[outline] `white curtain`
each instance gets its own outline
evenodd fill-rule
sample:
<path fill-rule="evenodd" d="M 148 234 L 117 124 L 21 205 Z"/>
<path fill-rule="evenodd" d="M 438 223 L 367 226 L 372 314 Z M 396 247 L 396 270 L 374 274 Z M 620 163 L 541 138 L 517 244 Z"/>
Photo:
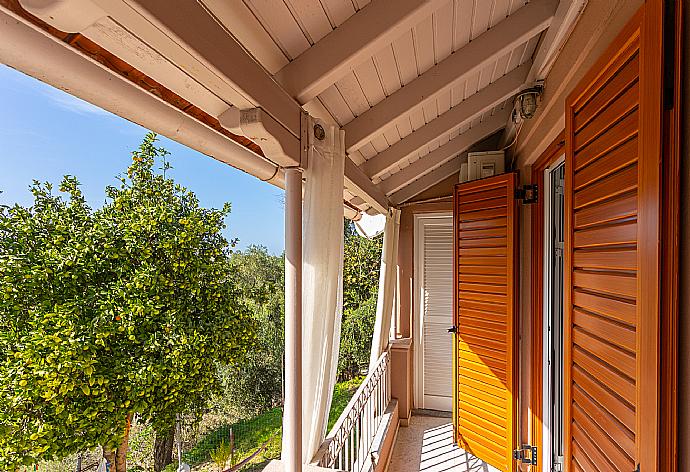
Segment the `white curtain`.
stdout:
<path fill-rule="evenodd" d="M 369 369 L 373 368 L 381 354 L 387 349 L 389 342 L 391 323 L 396 307 L 395 303 L 398 272 L 398 266 L 397 261 L 400 218 L 400 210 L 391 207 L 386 218 L 380 270 L 375 326 L 373 335 Z"/>
<path fill-rule="evenodd" d="M 325 437 L 328 418 L 336 376 L 338 359 L 342 308 L 343 240 L 344 209 L 343 204 L 344 169 L 344 131 L 315 120 L 312 124 L 319 124 L 325 132 L 324 140 L 315 139 L 314 132 L 310 132 L 309 153 L 307 166 L 303 210 L 303 352 L 303 397 L 302 432 L 303 464 L 311 461 Z"/>

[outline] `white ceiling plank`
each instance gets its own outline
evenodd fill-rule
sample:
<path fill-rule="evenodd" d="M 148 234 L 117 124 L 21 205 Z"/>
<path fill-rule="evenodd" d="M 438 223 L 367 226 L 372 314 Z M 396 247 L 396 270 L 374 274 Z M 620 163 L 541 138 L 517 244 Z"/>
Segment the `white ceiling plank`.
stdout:
<path fill-rule="evenodd" d="M 470 39 L 472 21 L 474 6 L 474 0 L 456 0 L 455 11 L 453 47 L 453 50 L 456 51 L 468 44 Z"/>
<path fill-rule="evenodd" d="M 350 72 L 335 84 L 338 89 L 349 106 L 353 114 L 357 116 L 368 110 L 370 106 L 366 97 L 358 81 L 353 72 Z"/>
<path fill-rule="evenodd" d="M 460 171 L 460 159 L 454 158 L 436 169 L 428 173 L 392 194 L 389 198 L 390 204 L 394 206 L 403 203 L 447 178 Z"/>
<path fill-rule="evenodd" d="M 498 23 L 503 20 L 508 16 L 511 2 L 510 0 L 494 0 L 494 4 L 493 11 L 491 17 L 490 23 L 490 27 L 494 26 Z"/>
<path fill-rule="evenodd" d="M 401 139 L 406 137 L 413 132 L 411 125 L 410 119 L 408 117 L 404 117 L 396 122 L 396 127 L 398 130 Z"/>
<path fill-rule="evenodd" d="M 417 62 L 418 74 L 422 74 L 435 65 L 433 49 L 434 49 L 433 28 L 432 17 L 430 16 L 420 22 L 414 27 L 413 31 L 416 62 Z"/>
<path fill-rule="evenodd" d="M 422 111 L 420 110 L 415 110 L 414 112 L 410 114 L 409 118 L 412 126 L 412 129 L 415 130 L 419 129 L 425 125 L 426 123 L 424 120 L 424 116 Z"/>
<path fill-rule="evenodd" d="M 378 73 L 372 57 L 354 69 L 355 76 L 360 84 L 370 106 L 374 105 L 385 99 L 386 96 L 378 76 Z"/>
<path fill-rule="evenodd" d="M 289 61 L 283 52 L 273 40 L 255 16 L 242 0 L 203 0 L 203 3 L 233 35 L 239 42 L 243 44 L 256 59 L 272 74 L 284 67 Z"/>
<path fill-rule="evenodd" d="M 467 132 L 451 140 L 446 144 L 401 170 L 379 184 L 379 186 L 384 193 L 389 195 L 412 182 L 428 172 L 432 171 L 437 167 L 443 164 L 455 156 L 465 151 L 478 142 L 488 137 L 503 128 L 506 124 L 507 114 L 503 113 L 489 118 Z"/>
<path fill-rule="evenodd" d="M 447 112 L 411 134 L 394 145 L 370 159 L 362 165 L 364 172 L 371 177 L 377 177 L 405 158 L 414 153 L 440 136 L 467 122 L 485 111 L 502 102 L 517 92 L 524 82 L 530 67 L 527 63 L 484 89 L 476 93 Z"/>
<path fill-rule="evenodd" d="M 376 155 L 377 153 L 375 149 L 371 143 L 368 143 L 368 144 L 364 146 L 358 150 L 362 155 L 367 160 Z"/>
<path fill-rule="evenodd" d="M 333 85 L 323 92 L 320 98 L 325 107 L 333 116 L 340 125 L 353 119 L 354 115 L 347 103 L 338 89 L 335 85 Z"/>
<path fill-rule="evenodd" d="M 285 0 L 305 35 L 311 44 L 313 44 L 319 41 L 333 30 L 329 19 L 319 0 Z"/>
<path fill-rule="evenodd" d="M 307 38 L 288 7 L 283 0 L 245 0 L 245 2 L 266 29 L 273 39 L 286 54 L 289 59 L 294 59 L 311 46 Z"/>
<path fill-rule="evenodd" d="M 451 107 L 451 90 L 449 90 L 444 93 L 439 95 L 436 101 L 437 103 L 437 108 L 439 115 L 441 115 L 448 111 Z"/>
<path fill-rule="evenodd" d="M 429 15 L 439 5 L 439 0 L 375 0 L 353 15 L 346 21 L 278 72 L 275 77 L 300 103 L 305 104 L 338 80 L 349 71 L 398 37 L 413 26 L 422 18 Z"/>
<path fill-rule="evenodd" d="M 422 108 L 424 113 L 425 123 L 429 123 L 438 117 L 438 110 L 437 105 L 435 101 L 429 101 L 424 104 Z"/>
<path fill-rule="evenodd" d="M 489 29 L 490 19 L 492 11 L 492 0 L 475 0 L 473 20 L 471 35 L 471 40 L 474 40 Z"/>
<path fill-rule="evenodd" d="M 547 28 L 556 8 L 556 0 L 534 0 L 527 5 L 440 63 L 345 126 L 346 136 L 346 148 L 350 151 L 362 146 L 391 122 L 432 100 L 440 93 L 452 87 L 469 75 L 477 71 L 486 64 Z"/>
<path fill-rule="evenodd" d="M 566 42 L 586 4 L 588 0 L 561 0 L 555 13 L 553 21 L 551 25 L 544 35 L 541 45 L 534 56 L 533 68 L 530 72 L 529 81 L 545 78 L 550 68 L 565 42 Z"/>
<path fill-rule="evenodd" d="M 389 96 L 398 90 L 402 87 L 395 57 L 393 52 L 392 45 L 388 45 L 374 56 L 374 62 L 386 96 Z"/>
<path fill-rule="evenodd" d="M 448 57 L 452 53 L 453 40 L 453 2 L 447 2 L 438 10 L 433 14 L 434 36 L 434 43 L 435 63 L 439 63 Z"/>
<path fill-rule="evenodd" d="M 401 82 L 404 85 L 412 81 L 418 76 L 412 30 L 408 30 L 401 37 L 394 41 L 392 45 Z"/>
<path fill-rule="evenodd" d="M 344 23 L 347 19 L 353 15 L 356 11 L 353 4 L 350 0 L 320 0 L 333 26 L 337 27 Z"/>
<path fill-rule="evenodd" d="M 398 131 L 396 126 L 392 126 L 384 131 L 383 135 L 387 142 L 390 147 L 401 140 L 401 138 Z"/>

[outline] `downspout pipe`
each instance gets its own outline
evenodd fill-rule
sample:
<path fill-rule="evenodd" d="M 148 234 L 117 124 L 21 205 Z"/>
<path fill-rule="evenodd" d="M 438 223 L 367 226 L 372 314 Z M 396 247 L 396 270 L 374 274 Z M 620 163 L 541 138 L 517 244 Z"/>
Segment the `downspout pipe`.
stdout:
<path fill-rule="evenodd" d="M 284 189 L 284 170 L 269 160 L 196 120 L 158 97 L 134 85 L 97 62 L 73 49 L 48 33 L 30 24 L 22 18 L 0 7 L 0 62 L 135 123 Z"/>

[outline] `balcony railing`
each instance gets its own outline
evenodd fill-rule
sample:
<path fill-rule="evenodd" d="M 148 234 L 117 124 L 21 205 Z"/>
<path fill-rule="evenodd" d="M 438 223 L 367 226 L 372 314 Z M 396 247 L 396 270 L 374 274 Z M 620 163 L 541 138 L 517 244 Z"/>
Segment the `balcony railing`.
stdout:
<path fill-rule="evenodd" d="M 362 472 L 371 470 L 375 464 L 375 446 L 377 432 L 382 422 L 387 407 L 391 400 L 390 379 L 390 354 L 387 350 L 379 358 L 376 364 L 360 386 L 337 421 L 314 458 L 314 462 L 322 467 L 344 470 L 350 472 Z"/>

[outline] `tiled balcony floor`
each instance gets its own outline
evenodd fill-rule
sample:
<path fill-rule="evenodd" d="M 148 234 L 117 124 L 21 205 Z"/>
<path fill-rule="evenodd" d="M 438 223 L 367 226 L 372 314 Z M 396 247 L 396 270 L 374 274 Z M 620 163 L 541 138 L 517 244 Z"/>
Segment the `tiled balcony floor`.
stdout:
<path fill-rule="evenodd" d="M 498 470 L 453 444 L 452 431 L 452 424 L 450 418 L 443 418 L 427 416 L 412 416 L 409 427 L 400 427 L 389 467 L 389 472 L 498 472 Z"/>

